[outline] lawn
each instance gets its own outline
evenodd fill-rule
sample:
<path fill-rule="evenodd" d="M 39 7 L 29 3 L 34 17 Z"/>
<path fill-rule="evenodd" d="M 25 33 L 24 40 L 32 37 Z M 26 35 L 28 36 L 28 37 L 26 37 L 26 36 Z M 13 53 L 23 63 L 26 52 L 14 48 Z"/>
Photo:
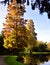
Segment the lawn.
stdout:
<path fill-rule="evenodd" d="M 17 56 L 9 56 L 5 57 L 4 61 L 9 65 L 27 65 L 20 62 L 16 61 Z"/>

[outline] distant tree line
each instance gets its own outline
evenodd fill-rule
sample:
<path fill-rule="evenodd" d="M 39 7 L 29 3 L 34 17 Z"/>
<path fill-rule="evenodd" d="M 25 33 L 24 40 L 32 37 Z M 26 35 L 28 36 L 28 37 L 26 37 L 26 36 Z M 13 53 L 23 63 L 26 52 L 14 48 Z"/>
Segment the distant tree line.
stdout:
<path fill-rule="evenodd" d="M 47 49 L 47 44 L 43 43 L 45 44 L 39 44 L 39 46 L 32 48 L 32 52 L 50 52 L 50 50 Z"/>

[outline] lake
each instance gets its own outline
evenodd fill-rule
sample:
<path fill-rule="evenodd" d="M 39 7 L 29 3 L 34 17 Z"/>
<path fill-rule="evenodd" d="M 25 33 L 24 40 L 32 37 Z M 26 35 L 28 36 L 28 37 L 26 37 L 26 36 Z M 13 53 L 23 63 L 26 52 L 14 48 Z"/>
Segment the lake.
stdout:
<path fill-rule="evenodd" d="M 50 65 L 50 55 L 35 55 L 33 56 L 34 60 L 34 64 L 32 65 Z"/>
<path fill-rule="evenodd" d="M 47 62 L 41 63 L 39 64 L 41 65 L 50 65 L 50 61 Z"/>
<path fill-rule="evenodd" d="M 29 60 L 27 61 L 28 65 L 50 65 L 50 55 L 45 54 L 47 55 L 43 54 L 38 54 L 40 55 L 36 54 L 38 55 L 34 54 L 36 55 L 33 54 L 30 58 L 28 54 L 28 56 L 26 56 L 26 60 Z"/>

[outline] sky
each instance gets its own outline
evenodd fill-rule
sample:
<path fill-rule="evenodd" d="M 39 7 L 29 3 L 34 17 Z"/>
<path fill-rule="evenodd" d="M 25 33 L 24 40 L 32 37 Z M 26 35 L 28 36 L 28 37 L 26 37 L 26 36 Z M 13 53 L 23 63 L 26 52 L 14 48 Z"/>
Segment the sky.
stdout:
<path fill-rule="evenodd" d="M 35 31 L 37 34 L 37 39 L 41 41 L 48 42 L 50 42 L 50 19 L 48 19 L 47 14 L 48 13 L 43 13 L 42 15 L 40 14 L 38 9 L 37 8 L 34 10 L 31 9 L 31 6 L 27 6 L 26 8 L 26 12 L 23 17 L 25 18 L 23 19 L 29 19 L 27 20 L 32 19 L 33 20 L 35 27 Z M 4 21 L 5 23 L 5 18 L 7 14 L 7 10 L 6 6 L 0 4 L 0 31 L 1 33 L 3 26 Z"/>

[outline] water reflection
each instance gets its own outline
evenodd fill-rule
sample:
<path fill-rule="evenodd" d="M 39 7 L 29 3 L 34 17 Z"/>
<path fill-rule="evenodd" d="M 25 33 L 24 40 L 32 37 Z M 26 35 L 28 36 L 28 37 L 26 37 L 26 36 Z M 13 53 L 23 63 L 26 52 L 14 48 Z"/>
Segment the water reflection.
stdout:
<path fill-rule="evenodd" d="M 50 61 L 47 62 L 41 63 L 39 64 L 41 65 L 50 65 Z"/>
<path fill-rule="evenodd" d="M 26 60 L 28 60 L 27 63 L 27 65 L 50 65 L 50 55 L 32 55 L 31 57 L 27 56 L 26 55 Z"/>
<path fill-rule="evenodd" d="M 50 55 L 40 54 L 34 54 L 36 55 L 33 54 L 29 55 L 31 54 L 26 54 L 25 57 L 23 56 L 18 55 L 20 56 L 17 58 L 17 62 L 18 61 L 25 63 L 27 65 L 50 65 Z"/>

